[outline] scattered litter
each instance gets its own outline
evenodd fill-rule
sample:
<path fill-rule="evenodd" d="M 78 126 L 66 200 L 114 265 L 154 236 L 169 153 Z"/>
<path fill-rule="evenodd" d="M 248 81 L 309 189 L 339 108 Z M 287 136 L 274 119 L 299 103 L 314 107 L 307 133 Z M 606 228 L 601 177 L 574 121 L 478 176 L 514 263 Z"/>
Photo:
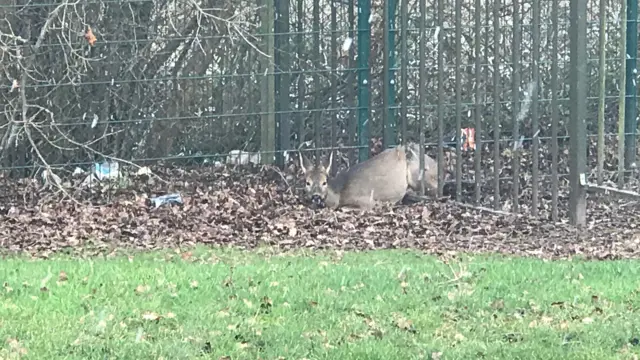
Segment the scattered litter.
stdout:
<path fill-rule="evenodd" d="M 475 137 L 475 128 L 463 128 L 462 130 L 461 128 L 462 138 L 462 150 L 466 151 L 469 150 L 475 150 L 476 148 Z"/>
<path fill-rule="evenodd" d="M 141 167 L 136 173 L 137 176 L 150 175 L 152 174 L 151 170 L 148 167 L 144 166 L 146 167 Z"/>
<path fill-rule="evenodd" d="M 46 169 L 42 172 L 41 176 L 46 187 L 51 185 L 50 181 L 54 183 L 57 187 L 61 186 L 62 182 L 60 177 L 52 171 L 50 169 Z"/>
<path fill-rule="evenodd" d="M 116 192 L 112 186 L 98 186 L 96 191 L 36 191 L 42 181 L 38 172 L 37 178 L 4 179 L 0 184 L 3 202 L 0 206 L 0 241 L 6 251 L 46 256 L 70 247 L 80 253 L 98 248 L 107 250 L 114 248 L 148 249 L 173 248 L 182 244 L 222 245 L 251 249 L 262 244 L 275 245 L 285 251 L 299 248 L 344 251 L 398 248 L 414 248 L 428 254 L 448 255 L 458 252 L 496 253 L 549 258 L 581 257 L 587 259 L 640 258 L 639 238 L 640 204 L 616 197 L 601 197 L 588 203 L 588 225 L 579 231 L 568 223 L 568 184 L 560 187 L 558 203 L 559 222 L 550 221 L 552 199 L 549 195 L 554 178 L 540 177 L 539 216 L 530 216 L 531 206 L 530 195 L 524 194 L 519 205 L 521 214 L 508 217 L 494 212 L 482 211 L 443 199 L 401 206 L 388 204 L 372 211 L 324 210 L 313 211 L 296 192 L 282 190 L 303 185 L 299 176 L 286 184 L 279 170 L 272 167 L 242 167 L 214 170 L 208 167 L 173 168 L 153 167 L 153 173 L 168 181 L 127 185 L 124 165 L 118 183 L 124 183 Z M 483 186 L 477 206 L 492 207 L 495 193 Z M 475 163 L 472 153 L 463 155 L 462 174 L 471 174 Z M 512 197 L 508 178 L 499 193 L 502 206 Z M 476 197 L 473 190 L 463 186 L 461 201 L 469 203 Z M 568 167 L 568 157 L 561 154 L 557 160 L 561 169 Z M 550 166 L 551 161 L 541 155 L 540 164 L 541 172 Z M 501 159 L 500 170 L 510 168 L 510 159 Z M 93 163 L 83 169 L 95 178 Z M 71 195 L 82 203 L 60 201 Z M 540 151 L 549 151 L 547 144 L 542 142 Z M 532 157 L 521 156 L 525 165 Z M 188 194 L 188 201 L 176 194 Z M 487 156 L 484 160 L 490 163 L 494 156 Z M 88 238 L 93 246 L 85 249 Z M 605 177 L 605 183 L 616 179 Z M 155 210 L 153 205 L 166 207 Z"/>
<path fill-rule="evenodd" d="M 77 176 L 82 175 L 86 173 L 82 168 L 78 167 L 76 167 L 73 172 L 72 174 L 73 176 Z"/>
<path fill-rule="evenodd" d="M 151 203 L 155 205 L 155 209 L 165 204 L 169 205 L 174 204 L 178 204 L 182 205 L 183 204 L 183 200 L 180 194 L 176 193 L 174 194 L 170 194 L 156 197 L 150 198 Z"/>
<path fill-rule="evenodd" d="M 226 164 L 245 165 L 250 163 L 257 164 L 261 163 L 261 153 L 252 153 L 240 150 L 231 150 L 228 154 Z"/>
<path fill-rule="evenodd" d="M 454 149 L 457 142 L 463 151 L 476 150 L 475 135 L 475 128 L 468 127 L 470 128 L 461 128 L 461 137 L 460 141 L 456 141 L 457 134 L 453 134 L 450 138 L 451 142 L 445 145 Z"/>
<path fill-rule="evenodd" d="M 116 162 L 105 162 L 101 164 L 94 164 L 94 172 L 98 180 L 103 181 L 101 180 L 108 179 L 115 179 L 120 176 L 119 169 L 119 164 Z"/>
<path fill-rule="evenodd" d="M 349 51 L 353 42 L 353 39 L 350 37 L 346 37 L 343 43 L 342 48 L 343 52 L 345 52 L 345 53 Z"/>

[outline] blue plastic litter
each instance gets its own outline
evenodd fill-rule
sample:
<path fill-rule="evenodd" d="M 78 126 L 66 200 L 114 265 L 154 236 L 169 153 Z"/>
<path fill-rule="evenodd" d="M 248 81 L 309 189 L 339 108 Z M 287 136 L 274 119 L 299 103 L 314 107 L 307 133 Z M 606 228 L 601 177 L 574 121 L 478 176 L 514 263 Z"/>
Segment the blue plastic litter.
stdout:
<path fill-rule="evenodd" d="M 183 204 L 183 200 L 180 194 L 176 193 L 177 194 L 170 194 L 151 198 L 150 200 L 155 206 L 155 208 L 158 208 L 159 206 L 167 204 L 167 205 L 176 204 Z"/>
<path fill-rule="evenodd" d="M 104 163 L 98 164 L 99 163 L 94 164 L 94 171 L 99 180 L 115 178 L 118 178 L 119 174 L 119 168 L 118 163 L 114 162 L 112 163 L 106 162 L 102 162 Z"/>

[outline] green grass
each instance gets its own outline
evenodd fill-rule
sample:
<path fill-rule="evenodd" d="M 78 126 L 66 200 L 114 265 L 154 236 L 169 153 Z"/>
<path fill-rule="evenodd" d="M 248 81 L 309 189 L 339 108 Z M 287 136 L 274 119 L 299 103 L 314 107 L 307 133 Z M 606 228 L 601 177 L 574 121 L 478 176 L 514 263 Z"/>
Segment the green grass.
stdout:
<path fill-rule="evenodd" d="M 545 262 L 541 260 L 477 256 L 448 261 L 404 251 L 310 255 L 276 255 L 267 251 L 249 253 L 198 248 L 191 257 L 165 252 L 80 260 L 62 257 L 45 260 L 10 258 L 0 261 L 0 358 L 47 359 L 431 359 L 633 359 L 640 351 L 640 296 L 640 262 L 626 261 L 593 262 L 573 261 Z"/>

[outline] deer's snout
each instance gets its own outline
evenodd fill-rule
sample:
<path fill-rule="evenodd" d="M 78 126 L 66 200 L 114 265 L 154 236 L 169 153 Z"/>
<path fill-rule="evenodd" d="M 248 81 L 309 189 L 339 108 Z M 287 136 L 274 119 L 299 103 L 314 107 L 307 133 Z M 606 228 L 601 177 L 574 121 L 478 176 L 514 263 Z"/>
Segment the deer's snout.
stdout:
<path fill-rule="evenodd" d="M 318 194 L 313 194 L 311 197 L 311 202 L 316 206 L 324 207 L 324 199 Z"/>

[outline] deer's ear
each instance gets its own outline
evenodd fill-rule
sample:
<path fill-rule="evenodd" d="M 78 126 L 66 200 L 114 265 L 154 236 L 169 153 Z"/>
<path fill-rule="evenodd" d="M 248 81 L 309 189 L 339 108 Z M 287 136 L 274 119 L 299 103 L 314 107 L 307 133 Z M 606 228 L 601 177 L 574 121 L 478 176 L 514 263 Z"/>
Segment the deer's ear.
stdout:
<path fill-rule="evenodd" d="M 305 175 L 312 166 L 311 162 L 301 153 L 303 152 L 299 152 L 299 156 L 300 164 L 302 170 Z"/>
<path fill-rule="evenodd" d="M 325 169 L 326 174 L 329 176 L 332 168 L 333 155 L 333 151 L 331 151 L 329 157 L 328 163 Z"/>
<path fill-rule="evenodd" d="M 306 160 L 302 152 L 299 152 L 299 156 L 300 166 L 303 173 L 306 174 L 307 170 L 305 166 L 305 162 Z"/>

